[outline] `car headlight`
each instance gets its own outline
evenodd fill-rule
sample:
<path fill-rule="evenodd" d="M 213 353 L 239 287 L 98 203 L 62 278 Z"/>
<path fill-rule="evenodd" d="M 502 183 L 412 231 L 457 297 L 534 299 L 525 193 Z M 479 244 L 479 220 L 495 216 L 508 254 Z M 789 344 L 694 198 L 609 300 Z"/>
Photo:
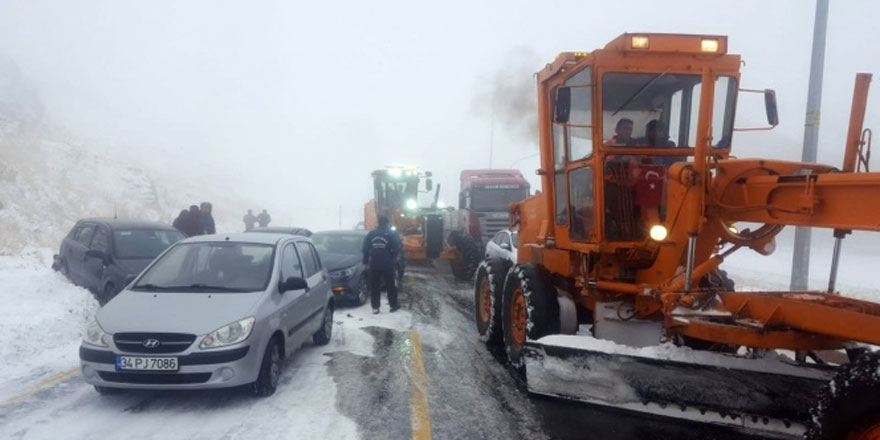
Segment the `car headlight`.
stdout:
<path fill-rule="evenodd" d="M 330 277 L 333 279 L 343 279 L 348 278 L 354 275 L 355 271 L 355 267 L 351 267 L 343 269 L 329 272 Z"/>
<path fill-rule="evenodd" d="M 105 332 L 99 325 L 96 320 L 92 320 L 86 327 L 83 333 L 83 342 L 87 344 L 99 347 L 109 347 L 109 342 L 111 338 L 111 335 Z"/>
<path fill-rule="evenodd" d="M 206 335 L 200 344 L 200 349 L 208 349 L 221 347 L 239 343 L 247 339 L 251 333 L 255 322 L 255 317 L 248 317 L 226 325 Z"/>

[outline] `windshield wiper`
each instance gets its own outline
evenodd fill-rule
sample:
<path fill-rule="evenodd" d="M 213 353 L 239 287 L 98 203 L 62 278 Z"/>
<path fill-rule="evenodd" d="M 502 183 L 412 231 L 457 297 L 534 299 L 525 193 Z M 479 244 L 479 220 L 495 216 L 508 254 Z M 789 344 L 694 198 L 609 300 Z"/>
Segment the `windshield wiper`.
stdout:
<path fill-rule="evenodd" d="M 150 291 L 163 290 L 167 290 L 170 288 L 167 286 L 160 286 L 153 284 L 149 283 L 147 284 L 142 284 L 136 285 L 132 287 L 132 290 L 145 290 Z"/>
<path fill-rule="evenodd" d="M 624 108 L 631 102 L 638 97 L 644 92 L 652 85 L 658 80 L 662 77 L 665 76 L 668 70 L 657 75 L 647 82 L 614 111 L 611 116 L 614 116 Z"/>
<path fill-rule="evenodd" d="M 246 291 L 247 289 L 238 288 L 234 288 L 223 286 L 211 285 L 204 283 L 194 283 L 187 286 L 174 286 L 175 289 L 196 289 L 209 290 L 222 291 L 237 292 Z"/>

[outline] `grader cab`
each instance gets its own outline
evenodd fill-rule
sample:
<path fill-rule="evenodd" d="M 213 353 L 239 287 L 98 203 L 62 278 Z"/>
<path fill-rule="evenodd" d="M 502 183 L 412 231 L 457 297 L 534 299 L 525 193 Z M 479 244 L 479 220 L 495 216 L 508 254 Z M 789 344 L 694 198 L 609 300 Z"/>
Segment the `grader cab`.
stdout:
<path fill-rule="evenodd" d="M 365 228 L 372 231 L 378 224 L 378 215 L 384 215 L 388 217 L 393 228 L 400 234 L 403 246 L 404 258 L 399 267 L 398 275 L 402 277 L 405 262 L 441 259 L 449 260 L 455 276 L 463 280 L 471 280 L 480 260 L 480 250 L 476 242 L 463 235 L 445 230 L 443 216 L 438 207 L 440 185 L 433 186 L 432 173 L 428 171 L 423 172 L 412 166 L 390 166 L 372 173 L 374 196 L 365 206 Z M 430 203 L 421 203 L 422 194 L 429 196 L 434 190 Z"/>
<path fill-rule="evenodd" d="M 862 127 L 870 75 L 858 74 L 843 167 L 762 159 L 734 159 L 731 155 L 737 130 L 735 112 L 739 98 L 750 92 L 764 95 L 768 128 L 778 124 L 775 93 L 740 87 L 741 56 L 727 53 L 727 37 L 708 35 L 625 34 L 591 53 L 562 53 L 537 74 L 542 193 L 511 207 L 511 227 L 519 229 L 518 265 L 490 259 L 481 263 L 475 282 L 475 310 L 478 332 L 487 343 L 502 345 L 533 393 L 789 436 L 829 439 L 880 439 L 880 359 L 867 344 L 880 344 L 880 304 L 851 299 L 834 290 L 840 252 L 835 252 L 828 291 L 782 292 L 738 292 L 720 264 L 733 252 L 773 253 L 777 234 L 788 224 L 832 229 L 838 243 L 852 230 L 880 231 L 880 205 L 864 201 L 880 199 L 880 173 L 866 173 L 869 144 L 863 142 Z"/>

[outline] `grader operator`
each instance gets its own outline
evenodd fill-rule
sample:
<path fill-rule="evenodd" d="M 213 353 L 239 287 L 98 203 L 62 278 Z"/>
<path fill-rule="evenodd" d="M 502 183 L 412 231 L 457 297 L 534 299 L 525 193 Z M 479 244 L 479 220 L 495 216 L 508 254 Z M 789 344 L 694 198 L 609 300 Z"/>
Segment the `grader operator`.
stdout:
<path fill-rule="evenodd" d="M 490 259 L 481 263 L 475 282 L 475 310 L 478 332 L 487 343 L 503 345 L 511 364 L 524 374 L 530 392 L 661 415 L 734 426 L 781 436 L 805 436 L 815 439 L 880 439 L 880 358 L 867 344 L 880 345 L 880 304 L 851 299 L 835 290 L 839 251 L 835 253 L 827 292 L 739 292 L 719 265 L 734 252 L 773 253 L 776 236 L 787 224 L 832 229 L 838 245 L 851 230 L 880 231 L 880 204 L 865 202 L 880 200 L 880 173 L 867 172 L 870 146 L 862 131 L 870 75 L 858 74 L 842 167 L 764 159 L 733 159 L 737 98 L 752 91 L 740 88 L 740 56 L 727 53 L 727 37 L 706 35 L 624 34 L 592 53 L 563 53 L 537 73 L 542 193 L 511 207 L 511 227 L 519 229 L 518 265 Z M 769 126 L 777 125 L 775 93 L 766 89 L 763 93 Z"/>

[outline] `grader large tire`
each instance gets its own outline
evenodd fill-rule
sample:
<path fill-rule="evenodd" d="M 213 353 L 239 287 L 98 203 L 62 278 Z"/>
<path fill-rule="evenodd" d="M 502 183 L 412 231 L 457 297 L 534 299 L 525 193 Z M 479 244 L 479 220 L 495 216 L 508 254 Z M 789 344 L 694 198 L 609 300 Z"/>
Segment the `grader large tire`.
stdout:
<path fill-rule="evenodd" d="M 507 273 L 502 304 L 502 325 L 505 350 L 511 365 L 518 369 L 524 367 L 523 348 L 527 339 L 535 340 L 548 335 L 559 333 L 559 306 L 556 289 L 549 281 L 548 273 L 540 267 L 530 263 L 515 266 Z"/>
<path fill-rule="evenodd" d="M 475 320 L 480 339 L 489 346 L 499 346 L 503 340 L 502 333 L 502 299 L 506 276 L 511 264 L 508 260 L 496 258 L 490 258 L 482 262 L 477 269 L 474 292 Z"/>
<path fill-rule="evenodd" d="M 818 405 L 811 411 L 810 425 L 804 437 L 808 440 L 880 440 L 880 352 L 874 353 L 866 353 L 852 363 L 842 366 L 820 396 Z"/>
<path fill-rule="evenodd" d="M 460 233 L 452 233 L 449 238 L 449 244 L 456 247 L 460 257 L 450 261 L 451 268 L 454 276 L 458 279 L 464 281 L 470 281 L 474 279 L 474 275 L 481 259 L 481 251 L 480 246 L 474 238 L 468 235 Z"/>

